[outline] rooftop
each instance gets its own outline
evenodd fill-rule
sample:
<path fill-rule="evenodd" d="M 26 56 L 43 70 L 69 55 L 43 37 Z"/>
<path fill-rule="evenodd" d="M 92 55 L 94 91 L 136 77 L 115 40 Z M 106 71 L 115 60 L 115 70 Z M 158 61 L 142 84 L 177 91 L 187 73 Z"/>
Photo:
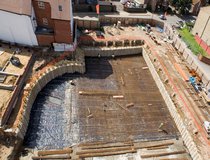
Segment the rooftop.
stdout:
<path fill-rule="evenodd" d="M 51 18 L 53 19 L 66 20 L 70 20 L 71 15 L 70 14 L 70 0 L 52 0 L 54 1 L 50 0 L 44 0 L 42 1 L 50 3 L 51 7 Z M 62 8 L 62 12 L 61 10 L 60 12 L 58 7 L 61 6 Z"/>
<path fill-rule="evenodd" d="M 31 0 L 4 0 L 0 1 L 0 10 L 2 10 L 14 13 L 27 15 L 31 15 L 31 9 L 32 7 Z M 43 2 L 47 2 L 50 3 L 51 7 L 51 18 L 53 19 L 66 20 L 70 20 L 71 15 L 70 10 L 70 0 L 43 0 Z M 62 7 L 62 11 L 59 11 L 59 6 L 61 6 Z"/>
<path fill-rule="evenodd" d="M 0 10 L 2 10 L 15 13 L 19 14 L 30 15 L 31 15 L 31 1 L 29 0 L 1 0 L 0 3 Z"/>

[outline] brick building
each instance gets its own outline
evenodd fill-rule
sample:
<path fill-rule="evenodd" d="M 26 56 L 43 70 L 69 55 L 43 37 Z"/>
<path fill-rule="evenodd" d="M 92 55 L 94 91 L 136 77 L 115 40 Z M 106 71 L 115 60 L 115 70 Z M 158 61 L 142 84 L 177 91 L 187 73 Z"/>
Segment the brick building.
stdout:
<path fill-rule="evenodd" d="M 58 43 L 71 44 L 73 41 L 73 16 L 71 4 L 71 0 L 41 0 L 43 1 L 37 0 L 32 0 L 33 5 L 35 13 L 37 25 L 36 33 L 39 45 L 49 45 L 52 43 Z"/>
<path fill-rule="evenodd" d="M 203 7 L 201 8 L 198 16 L 196 22 L 192 31 L 193 34 L 199 36 L 209 47 L 210 43 L 210 6 L 206 7 Z"/>
<path fill-rule="evenodd" d="M 5 41 L 12 42 L 25 45 L 34 46 L 49 46 L 53 44 L 54 47 L 59 47 L 61 51 L 72 47 L 73 41 L 73 17 L 71 0 L 9 0 L 5 1 L 0 1 L 0 18 L 1 22 L 5 22 L 0 25 L 0 39 Z"/>

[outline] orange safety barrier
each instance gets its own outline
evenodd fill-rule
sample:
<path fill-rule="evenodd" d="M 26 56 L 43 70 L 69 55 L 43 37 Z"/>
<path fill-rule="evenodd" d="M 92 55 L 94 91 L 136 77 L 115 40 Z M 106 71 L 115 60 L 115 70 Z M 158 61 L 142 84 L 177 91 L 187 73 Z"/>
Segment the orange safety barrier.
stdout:
<path fill-rule="evenodd" d="M 185 81 L 189 81 L 189 78 L 185 73 L 179 64 L 175 63 L 174 64 L 174 65 L 179 74 L 181 75 L 184 80 Z"/>

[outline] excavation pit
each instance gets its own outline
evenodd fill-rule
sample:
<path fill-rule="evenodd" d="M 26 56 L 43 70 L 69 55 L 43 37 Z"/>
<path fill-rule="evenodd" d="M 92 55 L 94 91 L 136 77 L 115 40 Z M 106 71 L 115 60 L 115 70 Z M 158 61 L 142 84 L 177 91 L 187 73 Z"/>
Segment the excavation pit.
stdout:
<path fill-rule="evenodd" d="M 120 57 L 115 59 L 101 58 L 86 58 L 86 74 L 66 74 L 51 81 L 39 94 L 32 108 L 30 121 L 27 133 L 25 139 L 25 146 L 29 148 L 48 149 L 54 149 L 66 147 L 75 144 L 83 142 L 99 142 L 97 141 L 110 142 L 137 141 L 148 141 L 169 139 L 181 137 L 163 99 L 147 66 L 143 57 L 139 56 Z"/>

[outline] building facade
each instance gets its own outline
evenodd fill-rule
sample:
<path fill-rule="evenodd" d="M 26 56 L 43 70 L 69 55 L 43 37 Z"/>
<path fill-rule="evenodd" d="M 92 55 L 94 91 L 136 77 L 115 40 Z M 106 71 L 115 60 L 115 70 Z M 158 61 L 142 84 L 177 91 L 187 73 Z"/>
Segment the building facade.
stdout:
<path fill-rule="evenodd" d="M 201 8 L 198 16 L 195 23 L 194 27 L 192 31 L 193 34 L 199 36 L 209 47 L 210 43 L 210 6 L 206 7 L 203 7 Z"/>
<path fill-rule="evenodd" d="M 53 43 L 55 43 L 72 44 L 73 40 L 73 16 L 71 4 L 71 0 L 41 0 L 43 1 L 37 0 L 32 0 L 33 5 L 35 12 L 36 19 L 37 25 L 36 33 L 39 45 L 49 45 Z"/>
<path fill-rule="evenodd" d="M 5 1 L 0 1 L 0 20 L 5 23 L 0 25 L 0 39 L 6 41 L 25 45 L 34 46 L 50 46 L 50 45 L 62 47 L 64 51 L 67 48 L 71 48 L 73 41 L 73 33 L 74 29 L 73 22 L 73 17 L 71 0 L 11 0 Z"/>
<path fill-rule="evenodd" d="M 36 37 L 35 32 L 36 27 L 33 22 L 33 10 L 31 6 L 31 1 L 29 0 L 11 0 L 3 1 L 4 0 L 0 1 L 0 23 L 1 21 L 0 28 L 0 40 L 6 41 L 6 42 L 22 44 L 22 45 L 37 46 L 38 42 Z"/>

